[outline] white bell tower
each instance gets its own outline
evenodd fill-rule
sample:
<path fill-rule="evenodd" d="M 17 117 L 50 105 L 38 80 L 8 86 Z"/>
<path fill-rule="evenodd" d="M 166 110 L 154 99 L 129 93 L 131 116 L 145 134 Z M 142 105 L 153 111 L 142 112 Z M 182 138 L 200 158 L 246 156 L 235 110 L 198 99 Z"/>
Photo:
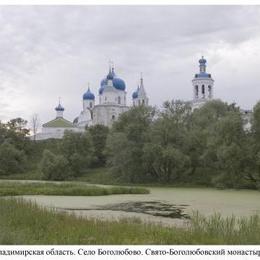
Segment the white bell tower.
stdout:
<path fill-rule="evenodd" d="M 206 59 L 202 56 L 202 57 L 199 61 L 199 66 L 200 70 L 198 74 L 195 74 L 193 81 L 192 79 L 193 91 L 193 99 L 192 104 L 193 102 L 193 107 L 196 108 L 201 107 L 205 102 L 210 100 L 213 99 L 213 91 L 214 81 L 209 73 L 206 72 L 206 63 L 207 63 Z"/>

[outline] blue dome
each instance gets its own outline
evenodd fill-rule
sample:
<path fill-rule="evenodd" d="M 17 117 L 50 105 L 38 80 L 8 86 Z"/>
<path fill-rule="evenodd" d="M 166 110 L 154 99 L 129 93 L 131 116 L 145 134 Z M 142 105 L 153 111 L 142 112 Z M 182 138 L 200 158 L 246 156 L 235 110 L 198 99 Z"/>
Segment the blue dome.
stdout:
<path fill-rule="evenodd" d="M 132 98 L 134 99 L 138 98 L 138 92 L 136 90 L 134 93 L 133 91 Z"/>
<path fill-rule="evenodd" d="M 206 64 L 207 61 L 206 60 L 203 56 L 202 57 L 199 61 L 200 64 L 203 65 L 201 64 Z"/>
<path fill-rule="evenodd" d="M 83 98 L 83 100 L 94 100 L 95 98 L 94 94 L 91 92 L 89 88 L 88 89 L 86 93 L 84 93 Z"/>
<path fill-rule="evenodd" d="M 62 107 L 60 103 L 59 104 L 55 109 L 57 111 L 64 111 L 65 110 L 64 107 Z"/>
<path fill-rule="evenodd" d="M 121 79 L 117 77 L 114 77 L 113 81 L 113 85 L 116 89 L 124 91 L 126 87 L 125 84 L 125 82 Z"/>
<path fill-rule="evenodd" d="M 113 86 L 118 90 L 120 90 L 125 91 L 126 87 L 125 81 L 118 77 L 117 77 L 114 71 L 114 69 L 113 68 L 106 77 L 101 80 L 100 85 L 99 94 L 103 94 L 102 93 L 104 89 L 105 84 L 106 85 L 108 80 L 112 80 Z"/>

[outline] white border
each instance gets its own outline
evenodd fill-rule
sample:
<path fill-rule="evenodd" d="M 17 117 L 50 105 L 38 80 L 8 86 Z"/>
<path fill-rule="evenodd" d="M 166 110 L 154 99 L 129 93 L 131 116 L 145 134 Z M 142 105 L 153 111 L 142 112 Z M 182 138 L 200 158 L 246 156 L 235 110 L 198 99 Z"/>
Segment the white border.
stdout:
<path fill-rule="evenodd" d="M 0 5 L 152 5 L 156 6 L 161 5 L 260 5 L 260 0 L 130 0 L 132 1 L 126 0 L 0 0 Z"/>

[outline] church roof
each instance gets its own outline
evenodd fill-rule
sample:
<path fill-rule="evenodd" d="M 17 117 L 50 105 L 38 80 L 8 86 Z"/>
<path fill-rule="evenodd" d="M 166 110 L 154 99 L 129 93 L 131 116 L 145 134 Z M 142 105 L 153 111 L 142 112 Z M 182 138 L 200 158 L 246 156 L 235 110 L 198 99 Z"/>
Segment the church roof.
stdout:
<path fill-rule="evenodd" d="M 95 95 L 91 92 L 89 86 L 88 89 L 86 93 L 84 93 L 83 98 L 83 100 L 95 100 Z"/>
<path fill-rule="evenodd" d="M 99 94 L 102 94 L 106 85 L 107 85 L 108 80 L 112 80 L 112 84 L 114 88 L 118 90 L 125 91 L 126 87 L 126 85 L 123 79 L 119 78 L 115 73 L 114 68 L 111 69 L 113 70 L 109 69 L 108 75 L 104 78 L 102 80 L 100 84 Z"/>
<path fill-rule="evenodd" d="M 60 128 L 73 128 L 74 126 L 71 122 L 63 118 L 60 117 L 43 124 L 43 127 L 47 127 Z"/>

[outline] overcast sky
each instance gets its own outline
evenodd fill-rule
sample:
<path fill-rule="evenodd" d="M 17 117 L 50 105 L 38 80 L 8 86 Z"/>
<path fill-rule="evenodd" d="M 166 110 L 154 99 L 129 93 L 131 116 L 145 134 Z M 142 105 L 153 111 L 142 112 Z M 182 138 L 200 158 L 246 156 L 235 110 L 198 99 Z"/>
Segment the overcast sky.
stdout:
<path fill-rule="evenodd" d="M 126 81 L 128 96 L 128 104 L 131 104 L 131 96 L 137 85 L 142 71 L 145 87 L 152 105 L 160 106 L 164 100 L 175 99 L 192 100 L 192 88 L 191 81 L 198 68 L 198 60 L 203 54 L 209 63 L 207 69 L 215 81 L 214 91 L 215 97 L 230 102 L 235 102 L 243 108 L 251 108 L 260 98 L 260 6 L 166 6 L 162 7 L 136 6 L 37 6 L 1 6 L 0 11 L 0 121 L 16 117 L 22 117 L 30 121 L 32 114 L 37 113 L 43 123 L 56 117 L 54 109 L 60 96 L 65 109 L 64 117 L 72 121 L 82 109 L 82 96 L 89 82 L 91 89 L 97 97 L 101 79 L 107 74 L 109 58 L 114 61 L 116 74 Z"/>

